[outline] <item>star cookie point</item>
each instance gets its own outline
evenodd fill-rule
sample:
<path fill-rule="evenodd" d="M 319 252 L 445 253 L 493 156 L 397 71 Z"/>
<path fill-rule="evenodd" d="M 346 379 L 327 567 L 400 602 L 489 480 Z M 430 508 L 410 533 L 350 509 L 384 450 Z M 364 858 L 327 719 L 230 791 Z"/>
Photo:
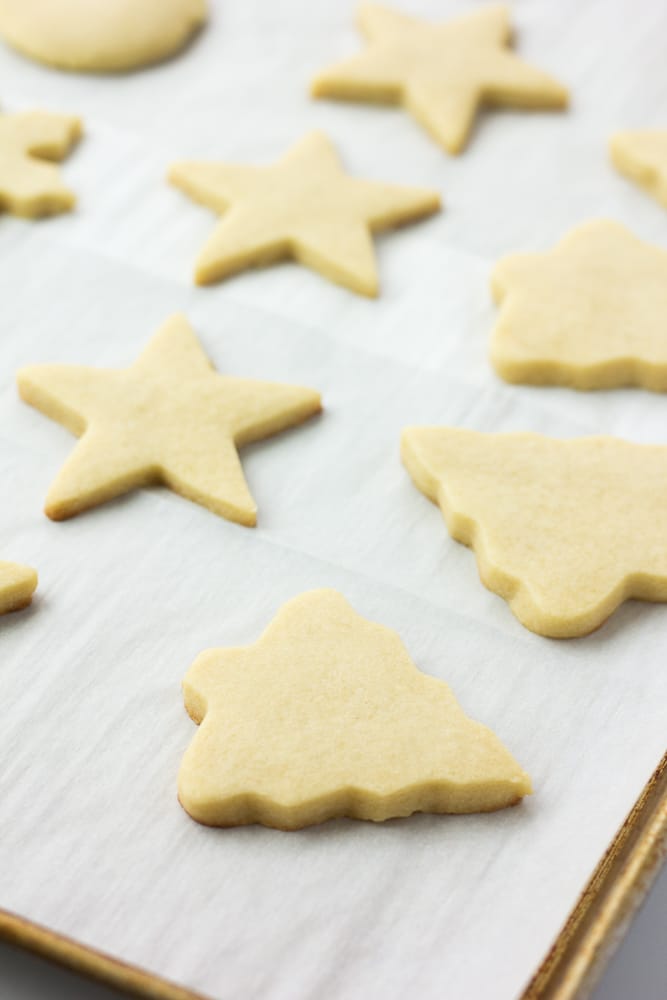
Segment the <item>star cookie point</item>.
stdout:
<path fill-rule="evenodd" d="M 183 758 L 178 781 L 179 798 L 186 811 L 199 822 L 220 827 L 256 823 L 292 831 L 339 815 L 379 822 L 415 812 L 462 813 L 493 810 L 512 805 L 531 792 L 530 779 L 491 730 L 465 716 L 446 683 L 419 672 L 396 632 L 358 616 L 342 595 L 330 589 L 301 594 L 284 605 L 257 642 L 247 647 L 207 650 L 198 657 L 183 680 L 185 708 L 200 728 Z"/>
<path fill-rule="evenodd" d="M 610 153 L 612 162 L 618 171 L 642 187 L 667 209 L 667 130 L 653 130 L 645 129 L 620 132 L 613 135 L 610 141 Z"/>
<path fill-rule="evenodd" d="M 19 564 L 0 561 L 0 615 L 2 615 L 23 609 L 30 604 L 38 583 L 38 577 L 35 570 Z"/>

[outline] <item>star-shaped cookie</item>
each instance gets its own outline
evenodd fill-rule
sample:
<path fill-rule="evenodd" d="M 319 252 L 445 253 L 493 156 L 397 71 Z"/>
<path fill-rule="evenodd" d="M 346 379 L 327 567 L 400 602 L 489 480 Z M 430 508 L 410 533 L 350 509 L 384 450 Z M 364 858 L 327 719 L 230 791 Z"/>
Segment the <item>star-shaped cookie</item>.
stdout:
<path fill-rule="evenodd" d="M 62 161 L 82 134 L 81 122 L 77 117 L 35 111 L 9 115 L 0 113 L 0 211 L 5 210 L 16 215 L 33 218 L 70 210 L 75 204 L 75 195 L 61 182 L 59 169 L 52 161 Z"/>
<path fill-rule="evenodd" d="M 479 107 L 503 105 L 521 108 L 565 108 L 568 102 L 568 91 L 548 75 L 524 63 L 509 48 L 511 33 L 508 7 L 488 6 L 443 23 L 428 23 L 376 4 L 361 4 L 357 22 L 368 43 L 366 50 L 323 71 L 312 83 L 311 92 L 314 97 L 400 104 L 450 153 L 459 153 L 466 146 Z"/>
<path fill-rule="evenodd" d="M 37 574 L 33 569 L 14 563 L 0 561 L 0 615 L 21 609 L 29 605 L 38 582 Z"/>
<path fill-rule="evenodd" d="M 21 398 L 82 438 L 49 490 L 44 511 L 53 520 L 65 519 L 136 488 L 159 482 L 227 519 L 247 525 L 256 524 L 256 507 L 244 478 L 236 447 L 276 434 L 307 419 L 321 409 L 320 395 L 311 389 L 220 375 L 214 370 L 185 318 L 176 315 L 164 324 L 135 363 L 128 369 L 110 370 L 55 364 L 26 367 L 17 374 Z"/>
<path fill-rule="evenodd" d="M 379 290 L 371 233 L 392 227 L 433 214 L 441 207 L 437 192 L 358 179 L 344 173 L 334 148 L 325 135 L 313 131 L 298 143 L 278 162 L 269 166 L 243 166 L 220 163 L 180 163 L 171 167 L 168 179 L 192 198 L 223 215 L 196 263 L 195 281 L 206 285 L 248 268 L 290 258 L 363 295 L 376 296 Z"/>
<path fill-rule="evenodd" d="M 611 137 L 610 150 L 612 161 L 618 170 L 644 188 L 658 200 L 667 209 L 667 130 L 635 130 L 620 132 Z"/>
<path fill-rule="evenodd" d="M 657 391 L 667 391 L 667 252 L 643 242 L 615 221 L 590 221 L 568 234 L 553 250 L 545 253 L 524 253 L 506 257 L 497 264 L 492 275 L 493 295 L 502 308 L 491 341 L 491 360 L 497 371 L 507 382 L 568 385 L 578 389 L 593 389 L 636 384 Z"/>
<path fill-rule="evenodd" d="M 606 436 L 559 440 L 532 433 L 487 433 L 444 427 L 408 427 L 402 435 L 402 458 L 418 489 L 440 506 L 452 538 L 474 548 L 482 583 L 507 601 L 515 615 L 529 629 L 545 636 L 570 637 L 591 633 L 626 599 L 667 602 L 667 447 L 636 444 Z"/>
<path fill-rule="evenodd" d="M 183 759 L 178 782 L 179 801 L 193 818 L 208 825 L 228 826 L 257 823 L 286 830 L 297 829 L 338 816 L 380 821 L 417 812 L 464 813 L 495 810 L 514 804 L 531 792 L 530 779 L 491 731 L 465 715 L 445 682 L 419 673 L 396 632 L 361 618 L 337 591 L 321 590 L 302 594 L 285 604 L 259 640 L 250 647 L 211 649 L 198 656 L 183 682 L 186 711 L 201 726 Z"/>

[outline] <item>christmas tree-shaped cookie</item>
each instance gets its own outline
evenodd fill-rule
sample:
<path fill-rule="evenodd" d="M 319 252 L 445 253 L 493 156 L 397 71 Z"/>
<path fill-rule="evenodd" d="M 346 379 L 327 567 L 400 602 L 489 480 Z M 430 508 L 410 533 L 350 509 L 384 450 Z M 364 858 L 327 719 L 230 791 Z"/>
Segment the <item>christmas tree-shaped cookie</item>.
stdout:
<path fill-rule="evenodd" d="M 185 708 L 200 727 L 183 760 L 178 785 L 180 802 L 191 816 L 204 824 L 224 826 L 258 823 L 283 829 L 296 829 L 339 816 L 380 821 L 417 812 L 460 813 L 495 810 L 514 804 L 531 791 L 529 778 L 490 730 L 466 717 L 446 684 L 418 671 L 396 632 L 361 618 L 336 590 L 309 591 L 286 603 L 258 641 L 248 647 L 208 650 L 199 656 L 184 678 Z"/>
<path fill-rule="evenodd" d="M 503 258 L 492 271 L 493 295 L 502 308 L 491 341 L 491 359 L 498 373 L 509 382 L 568 385 L 582 390 L 636 384 L 657 391 L 667 391 L 667 252 L 640 240 L 622 225 L 605 220 L 587 222 L 567 235 L 554 249 L 544 253 L 520 253 Z"/>
<path fill-rule="evenodd" d="M 0 561 L 0 615 L 21 609 L 29 605 L 38 582 L 37 574 L 33 569 L 14 563 Z"/>
<path fill-rule="evenodd" d="M 511 31 L 508 7 L 501 5 L 489 5 L 441 23 L 430 23 L 378 4 L 364 3 L 359 7 L 358 24 L 368 43 L 364 51 L 322 71 L 312 83 L 312 95 L 318 97 L 403 105 L 449 153 L 458 153 L 465 147 L 479 108 L 486 105 L 526 108 L 564 108 L 568 101 L 568 92 L 550 76 L 520 60 L 510 48 Z"/>
<path fill-rule="evenodd" d="M 35 111 L 9 115 L 0 113 L 0 211 L 5 210 L 16 215 L 33 218 L 67 211 L 75 204 L 75 196 L 61 181 L 59 168 L 54 164 L 66 156 L 81 135 L 81 124 L 78 117 Z"/>
<path fill-rule="evenodd" d="M 402 432 L 402 458 L 418 488 L 440 506 L 452 537 L 474 549 L 483 583 L 506 600 L 524 626 L 545 636 L 564 637 L 584 635 L 594 630 L 625 600 L 667 601 L 667 447 L 634 444 L 616 438 L 600 436 L 561 441 L 533 433 L 487 433 L 444 427 L 413 427 Z"/>
<path fill-rule="evenodd" d="M 612 161 L 619 171 L 633 180 L 656 198 L 667 209 L 667 129 L 657 130 L 639 130 L 619 132 L 612 137 L 610 147 Z"/>

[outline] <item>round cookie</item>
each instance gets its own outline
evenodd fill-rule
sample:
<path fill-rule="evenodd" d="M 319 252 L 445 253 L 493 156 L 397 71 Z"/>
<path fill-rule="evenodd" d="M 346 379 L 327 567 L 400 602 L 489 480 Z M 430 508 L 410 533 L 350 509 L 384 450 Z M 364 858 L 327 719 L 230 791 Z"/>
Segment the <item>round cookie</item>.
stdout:
<path fill-rule="evenodd" d="M 180 49 L 204 22 L 207 14 L 206 0 L 0 0 L 0 35 L 8 43 L 30 58 L 62 69 L 99 72 L 130 70 L 165 59 Z"/>

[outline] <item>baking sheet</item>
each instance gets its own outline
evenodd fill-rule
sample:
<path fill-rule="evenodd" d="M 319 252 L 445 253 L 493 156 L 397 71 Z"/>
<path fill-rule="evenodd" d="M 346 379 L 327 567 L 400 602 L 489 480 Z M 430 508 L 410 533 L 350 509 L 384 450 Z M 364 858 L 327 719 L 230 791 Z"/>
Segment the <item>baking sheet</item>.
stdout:
<path fill-rule="evenodd" d="M 491 372 L 485 354 L 495 311 L 488 290 L 489 269 L 501 253 L 550 247 L 572 224 L 607 215 L 667 248 L 667 214 L 607 164 L 606 139 L 617 128 L 666 125 L 667 65 L 663 57 L 667 13 L 660 1 L 518 2 L 513 9 L 520 53 L 570 85 L 574 104 L 569 114 L 496 112 L 483 116 L 467 154 L 450 160 L 401 111 L 310 101 L 305 88 L 315 70 L 358 49 L 351 2 L 230 0 L 214 6 L 211 25 L 181 58 L 142 74 L 100 79 L 52 73 L 0 48 L 0 99 L 4 111 L 36 106 L 83 115 L 87 136 L 63 170 L 80 197 L 76 214 L 34 224 L 0 218 L 0 556 L 37 566 L 41 584 L 32 609 L 0 622 L 0 906 L 213 997 L 295 998 L 516 997 L 549 947 L 593 868 L 666 749 L 667 607 L 630 602 L 589 638 L 560 642 L 532 636 L 478 580 L 473 554 L 449 539 L 438 510 L 415 489 L 397 457 L 400 431 L 406 424 L 443 423 L 488 430 L 533 429 L 556 435 L 609 432 L 635 440 L 667 443 L 667 398 L 635 390 L 585 394 L 504 386 Z M 360 613 L 398 630 L 420 669 L 449 681 L 467 713 L 491 726 L 532 776 L 536 794 L 517 808 L 488 816 L 412 818 L 379 826 L 339 820 L 295 835 L 255 828 L 220 832 L 196 826 L 176 803 L 176 769 L 196 729 L 183 710 L 179 682 L 197 653 L 207 647 L 253 642 L 285 599 L 318 585 L 340 588 Z M 260 511 L 257 530 L 241 529 L 162 489 L 139 492 L 60 525 L 40 513 L 47 487 L 73 444 L 70 434 L 18 401 L 13 374 L 23 364 L 54 361 L 110 366 L 129 365 L 161 322 L 176 309 L 187 313 L 216 367 L 232 374 L 307 384 L 322 390 L 326 412 L 308 425 L 245 450 L 244 466 Z M 330 134 L 351 172 L 384 180 L 437 187 L 448 205 L 442 216 L 377 240 L 383 298 L 369 303 L 290 263 L 201 290 L 191 287 L 189 272 L 214 219 L 163 182 L 169 162 L 195 157 L 267 162 L 314 126 Z M 402 8 L 436 18 L 477 5 L 421 1 Z"/>

